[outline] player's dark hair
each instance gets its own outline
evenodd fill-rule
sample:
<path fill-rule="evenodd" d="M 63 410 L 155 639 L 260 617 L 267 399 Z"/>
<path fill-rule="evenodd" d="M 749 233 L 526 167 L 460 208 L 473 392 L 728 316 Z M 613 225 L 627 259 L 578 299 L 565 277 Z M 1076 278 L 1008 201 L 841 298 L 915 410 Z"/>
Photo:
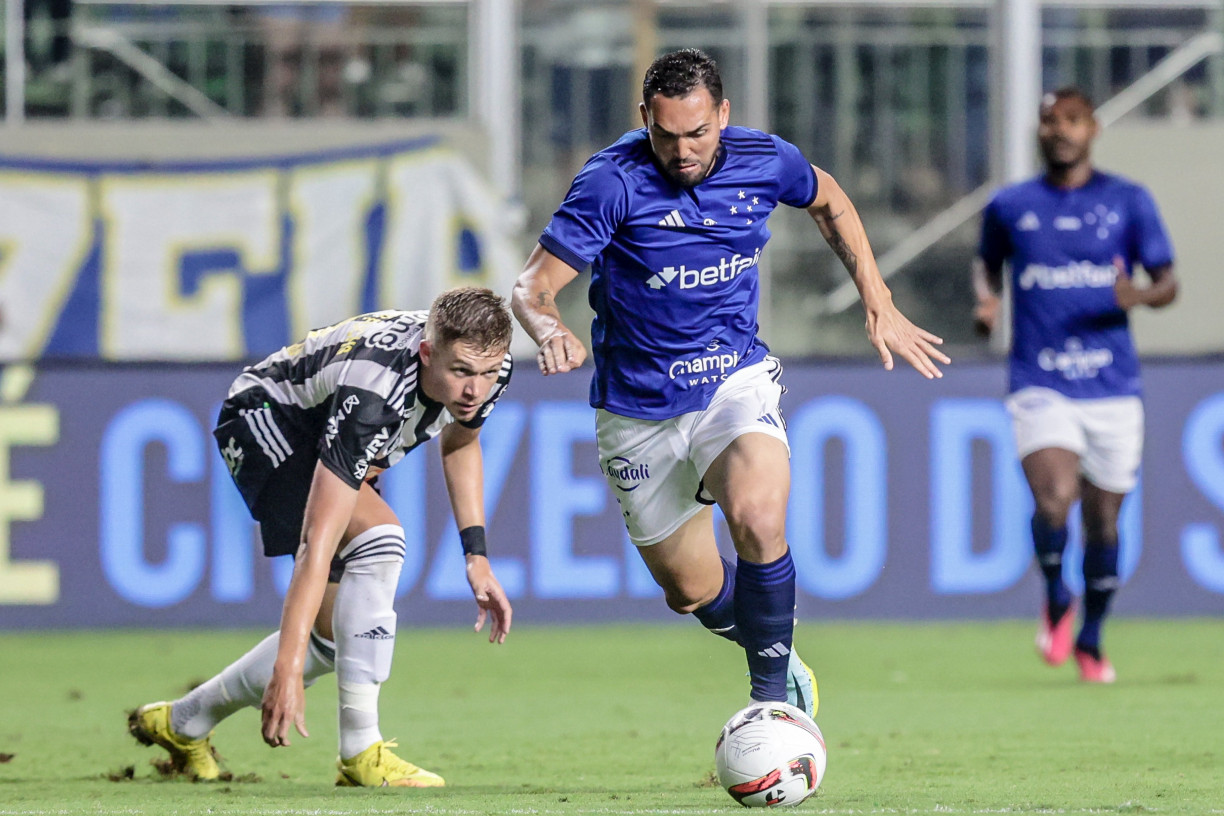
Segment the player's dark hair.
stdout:
<path fill-rule="evenodd" d="M 508 349 L 512 337 L 513 327 L 504 299 L 487 288 L 473 287 L 462 287 L 445 291 L 436 298 L 431 306 L 425 329 L 425 336 L 433 343 L 450 344 L 460 340 L 483 352 Z"/>
<path fill-rule="evenodd" d="M 706 87 L 716 105 L 723 101 L 723 87 L 717 63 L 708 55 L 698 49 L 690 48 L 667 53 L 655 59 L 645 73 L 642 90 L 644 102 L 649 105 L 651 98 L 657 94 L 670 98 L 683 98 L 699 87 Z"/>
<path fill-rule="evenodd" d="M 1091 112 L 1095 112 L 1095 106 L 1091 98 L 1080 88 L 1073 86 L 1065 86 L 1042 95 L 1041 101 L 1041 109 L 1045 109 L 1060 101 L 1071 99 L 1080 100 Z"/>

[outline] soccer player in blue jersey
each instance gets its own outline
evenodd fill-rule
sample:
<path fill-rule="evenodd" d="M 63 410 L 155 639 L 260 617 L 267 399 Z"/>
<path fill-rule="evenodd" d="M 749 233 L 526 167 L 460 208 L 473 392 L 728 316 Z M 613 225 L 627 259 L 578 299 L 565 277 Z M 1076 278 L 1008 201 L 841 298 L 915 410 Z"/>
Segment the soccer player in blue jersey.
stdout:
<path fill-rule="evenodd" d="M 1008 407 L 1020 458 L 1037 507 L 1031 523 L 1036 559 L 1047 586 L 1037 639 L 1038 649 L 1048 664 L 1059 665 L 1074 653 L 1083 681 L 1113 683 L 1117 674 L 1101 648 L 1101 627 L 1118 582 L 1118 515 L 1125 495 L 1136 486 L 1144 432 L 1138 359 L 1128 329 L 1128 311 L 1138 305 L 1160 308 L 1174 301 L 1177 290 L 1171 245 L 1151 195 L 1141 185 L 1094 169 L 1089 153 L 1099 129 L 1091 102 L 1080 90 L 1068 88 L 1046 95 L 1041 102 L 1038 139 L 1046 167 L 1044 175 L 1000 190 L 984 212 L 979 258 L 974 267 L 975 321 L 987 333 L 997 325 L 1004 262 L 1010 264 L 1013 320 Z M 1076 603 L 1061 576 L 1070 507 L 1080 499 L 1084 542 L 1083 624 L 1072 642 Z M 1141 264 L 1150 280 L 1149 287 L 1135 286 L 1133 272 Z"/>
<path fill-rule="evenodd" d="M 705 627 L 745 648 L 754 700 L 792 702 L 814 715 L 818 702 L 814 678 L 792 649 L 796 577 L 784 530 L 789 484 L 789 449 L 779 408 L 781 366 L 757 335 L 758 263 L 769 234 L 766 221 L 779 204 L 806 209 L 854 279 L 866 309 L 868 335 L 888 370 L 896 353 L 929 378 L 940 377 L 940 339 L 914 326 L 896 309 L 878 271 L 860 219 L 847 196 L 830 175 L 810 164 L 796 147 L 774 135 L 730 124 L 717 65 L 701 51 L 689 49 L 663 55 L 650 66 L 643 83 L 642 127 L 590 158 L 544 232 L 515 287 L 512 305 L 521 324 L 539 345 L 538 365 L 546 376 L 578 369 L 587 352 L 562 321 L 554 296 L 589 264 L 593 268 L 588 299 L 595 312 L 591 339 L 595 363 L 590 402 L 597 410 L 597 440 L 601 468 L 619 503 L 629 534 L 673 611 L 696 616 Z M 711 506 L 717 503 L 725 514 L 738 557 L 735 564 L 721 558 L 715 544 Z"/>

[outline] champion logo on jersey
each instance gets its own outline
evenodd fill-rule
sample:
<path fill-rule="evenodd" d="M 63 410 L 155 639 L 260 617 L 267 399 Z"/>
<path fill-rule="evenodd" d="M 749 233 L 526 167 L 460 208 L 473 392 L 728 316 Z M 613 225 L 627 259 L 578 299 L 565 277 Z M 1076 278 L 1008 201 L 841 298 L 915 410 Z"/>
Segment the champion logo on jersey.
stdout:
<path fill-rule="evenodd" d="M 673 209 L 666 217 L 658 221 L 658 225 L 669 227 L 685 227 L 687 226 L 678 211 Z"/>
<path fill-rule="evenodd" d="M 1035 213 L 1030 210 L 1025 212 L 1016 225 L 1017 231 L 1036 231 L 1040 229 L 1040 222 Z"/>

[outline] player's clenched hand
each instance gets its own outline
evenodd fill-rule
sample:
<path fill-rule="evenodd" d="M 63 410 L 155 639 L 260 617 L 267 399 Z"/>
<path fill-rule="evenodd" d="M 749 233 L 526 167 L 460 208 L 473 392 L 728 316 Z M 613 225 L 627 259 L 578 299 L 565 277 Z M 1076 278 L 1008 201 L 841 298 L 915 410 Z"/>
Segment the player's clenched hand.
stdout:
<path fill-rule="evenodd" d="M 1128 311 L 1142 302 L 1141 296 L 1126 268 L 1124 260 L 1119 257 L 1114 257 L 1114 265 L 1117 271 L 1114 286 L 1115 297 L 1119 308 Z"/>
<path fill-rule="evenodd" d="M 878 310 L 868 310 L 866 328 L 871 343 L 875 347 L 886 370 L 893 370 L 893 353 L 898 354 L 928 379 L 942 377 L 942 372 L 935 362 L 950 364 L 950 359 L 936 347 L 944 341 L 940 338 L 916 326 L 897 310 L 890 299 L 884 307 Z"/>
<path fill-rule="evenodd" d="M 304 683 L 300 674 L 287 679 L 275 668 L 264 693 L 262 703 L 262 735 L 265 742 L 270 746 L 274 747 L 290 745 L 289 730 L 292 724 L 303 737 L 309 737 L 304 718 Z"/>
<path fill-rule="evenodd" d="M 503 643 L 511 627 L 512 609 L 503 589 L 493 573 L 487 557 L 476 555 L 466 557 L 466 574 L 478 607 L 478 614 L 474 629 L 477 633 L 482 630 L 486 621 L 491 618 L 489 638 L 490 643 Z"/>
<path fill-rule="evenodd" d="M 977 333 L 982 336 L 988 336 L 993 333 L 996 326 L 1001 303 L 1000 297 L 989 295 L 978 302 L 973 312 L 974 328 Z"/>
<path fill-rule="evenodd" d="M 542 374 L 548 375 L 567 372 L 579 368 L 588 354 L 583 344 L 568 331 L 558 330 L 543 340 L 537 353 L 537 361 Z"/>

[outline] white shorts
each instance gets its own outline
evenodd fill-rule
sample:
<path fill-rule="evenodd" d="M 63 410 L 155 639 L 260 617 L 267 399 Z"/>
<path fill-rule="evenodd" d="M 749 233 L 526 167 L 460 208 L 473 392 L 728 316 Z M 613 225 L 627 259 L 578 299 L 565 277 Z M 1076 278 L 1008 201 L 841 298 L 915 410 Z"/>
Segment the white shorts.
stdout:
<path fill-rule="evenodd" d="M 1130 492 L 1137 485 L 1144 435 L 1144 413 L 1141 398 L 1134 396 L 1094 399 L 1072 399 L 1054 390 L 1040 387 L 1028 387 L 1013 393 L 1006 399 L 1006 407 L 1012 419 L 1017 450 L 1021 459 L 1038 450 L 1054 447 L 1071 451 L 1080 456 L 1080 472 L 1093 484 L 1106 491 L 1122 494 Z"/>
<path fill-rule="evenodd" d="M 733 373 L 719 386 L 706 409 L 659 421 L 632 418 L 597 410 L 597 440 L 601 469 L 621 508 L 630 538 L 637 546 L 649 546 L 666 538 L 713 500 L 704 489 L 702 478 L 714 460 L 739 436 L 757 431 L 781 440 L 789 448 L 779 407 L 781 364 L 773 357 Z"/>

